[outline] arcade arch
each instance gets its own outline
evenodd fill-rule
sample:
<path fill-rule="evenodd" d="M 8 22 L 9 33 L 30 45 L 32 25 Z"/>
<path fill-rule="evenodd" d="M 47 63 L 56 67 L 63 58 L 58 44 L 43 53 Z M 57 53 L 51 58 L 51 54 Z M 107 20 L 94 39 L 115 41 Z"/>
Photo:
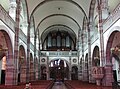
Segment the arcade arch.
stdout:
<path fill-rule="evenodd" d="M 26 82 L 26 56 L 25 49 L 21 44 L 19 47 L 19 53 L 18 66 L 18 83 L 25 82 Z"/>
<path fill-rule="evenodd" d="M 56 81 L 62 81 L 70 79 L 69 72 L 70 74 L 70 68 L 68 62 L 66 60 L 58 58 L 59 59 L 54 59 L 49 62 L 49 68 L 50 74 L 50 78 Z"/>
<path fill-rule="evenodd" d="M 100 56 L 99 47 L 97 46 L 96 45 L 93 51 L 92 60 L 92 66 L 100 66 Z"/>
<path fill-rule="evenodd" d="M 34 62 L 32 53 L 30 53 L 30 81 L 33 81 L 34 79 Z"/>
<path fill-rule="evenodd" d="M 6 79 L 9 77 L 9 71 L 6 70 L 8 69 L 10 65 L 12 65 L 14 60 L 12 60 L 13 58 L 13 56 L 12 43 L 9 35 L 5 30 L 1 29 L 0 32 L 0 39 L 1 37 L 0 42 L 0 84 L 4 84 L 10 80 Z M 11 70 L 12 72 L 12 69 Z"/>
<path fill-rule="evenodd" d="M 119 42 L 120 36 L 120 32 L 118 31 L 113 31 L 110 36 L 107 43 L 106 56 L 106 62 L 107 64 L 111 64 L 112 69 L 112 73 L 110 74 L 113 74 L 113 80 L 116 81 L 120 80 L 120 76 L 119 78 L 120 74 L 119 75 L 120 67 L 120 40 Z"/>

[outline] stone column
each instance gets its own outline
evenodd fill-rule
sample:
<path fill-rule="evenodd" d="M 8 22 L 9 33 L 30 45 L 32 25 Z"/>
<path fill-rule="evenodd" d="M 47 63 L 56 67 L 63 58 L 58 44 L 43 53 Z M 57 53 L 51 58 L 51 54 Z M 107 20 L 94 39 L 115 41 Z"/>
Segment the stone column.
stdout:
<path fill-rule="evenodd" d="M 105 57 L 104 53 L 105 55 L 104 48 L 104 44 L 103 31 L 103 27 L 102 22 L 107 18 L 108 14 L 108 0 L 98 0 L 98 10 L 99 22 L 98 29 L 99 27 L 100 39 L 100 54 L 101 66 L 105 66 L 105 76 L 103 80 L 102 79 L 102 84 L 105 86 L 112 86 L 112 82 L 113 82 L 111 78 L 112 76 L 112 65 L 108 63 L 105 65 Z"/>
<path fill-rule="evenodd" d="M 69 69 L 69 80 L 71 80 L 71 75 L 72 71 L 71 66 L 71 52 L 70 50 L 69 56 L 69 60 L 70 64 Z"/>
<path fill-rule="evenodd" d="M 49 80 L 50 77 L 49 76 L 50 72 L 49 74 L 50 70 L 49 72 L 49 52 L 46 53 L 47 58 L 47 62 L 46 69 L 47 80 Z"/>
<path fill-rule="evenodd" d="M 39 40 L 39 49 L 38 54 L 39 58 L 38 69 L 38 80 L 40 80 L 41 76 L 41 72 L 40 59 L 40 53 L 41 55 L 40 50 L 40 38 Z"/>
<path fill-rule="evenodd" d="M 9 10 L 9 14 L 12 18 L 15 22 L 16 16 L 16 12 L 17 14 L 16 10 L 18 2 L 17 4 L 16 1 L 17 0 L 9 0 L 10 2 L 10 3 L 9 7 L 10 5 Z M 19 9 L 20 9 L 20 8 L 19 7 Z"/>
<path fill-rule="evenodd" d="M 37 75 L 36 71 L 37 73 L 36 68 L 36 35 L 35 33 L 34 42 L 34 80 L 36 80 L 36 73 Z"/>
<path fill-rule="evenodd" d="M 28 23 L 27 36 L 27 59 L 26 64 L 27 64 L 26 77 L 26 83 L 29 83 L 30 73 L 30 22 Z"/>
<path fill-rule="evenodd" d="M 84 82 L 84 31 L 82 31 L 81 35 L 82 47 L 82 79 Z"/>
<path fill-rule="evenodd" d="M 78 80 L 82 80 L 80 78 L 81 73 L 80 72 L 80 56 L 79 58 L 80 53 L 79 55 L 80 52 L 78 50 Z"/>
<path fill-rule="evenodd" d="M 78 35 L 78 80 L 83 80 L 81 78 L 81 76 L 80 65 L 81 67 L 80 62 L 80 58 L 81 46 L 80 48 L 81 44 L 80 46 L 81 42 L 80 44 L 81 38 L 81 30 L 79 28 Z"/>
<path fill-rule="evenodd" d="M 98 0 L 98 7 L 97 7 L 99 19 L 98 28 L 100 36 L 100 54 L 101 66 L 104 66 L 105 65 L 105 61 L 104 50 L 104 44 L 103 31 L 103 27 L 102 22 L 107 18 L 108 14 L 108 0 Z"/>
<path fill-rule="evenodd" d="M 14 43 L 15 41 L 14 46 L 14 64 L 15 62 L 14 68 L 15 66 L 14 75 L 14 85 L 17 85 L 18 83 L 17 78 L 18 80 L 18 62 L 19 56 L 18 58 L 19 50 L 18 51 L 19 43 L 19 33 L 20 27 L 19 29 L 20 15 L 20 0 L 15 1 L 17 2 L 16 15 L 16 20 L 15 18 L 16 22 L 15 33 L 15 38 Z"/>
<path fill-rule="evenodd" d="M 88 26 L 88 64 L 89 78 L 89 83 L 95 83 L 95 81 L 93 77 L 92 76 L 92 63 L 91 50 L 91 43 L 90 32 L 92 31 L 93 27 L 92 28 L 92 23 L 89 23 Z"/>
<path fill-rule="evenodd" d="M 6 65 L 6 69 L 5 73 L 6 71 L 5 76 L 5 85 L 14 85 L 14 82 L 17 80 L 14 80 L 14 69 L 13 60 L 13 56 L 11 52 L 9 51 L 7 52 L 6 53 L 6 59 L 7 61 Z"/>

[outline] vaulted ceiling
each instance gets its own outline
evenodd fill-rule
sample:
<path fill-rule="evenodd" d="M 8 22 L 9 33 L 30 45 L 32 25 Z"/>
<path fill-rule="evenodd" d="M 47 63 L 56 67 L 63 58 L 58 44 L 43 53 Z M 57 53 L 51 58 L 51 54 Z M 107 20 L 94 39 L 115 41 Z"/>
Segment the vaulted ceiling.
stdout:
<path fill-rule="evenodd" d="M 34 2 L 31 0 L 27 0 L 28 6 L 29 15 L 34 17 L 35 24 L 35 28 L 38 29 L 39 29 L 39 33 L 40 37 L 41 35 L 44 31 L 44 30 L 48 30 L 47 28 L 51 27 L 52 26 L 53 26 L 52 29 L 57 30 L 57 26 L 59 28 L 58 24 L 59 25 L 61 25 L 60 28 L 61 29 L 66 29 L 64 28 L 69 27 L 68 31 L 71 35 L 71 32 L 73 32 L 72 34 L 77 37 L 78 33 L 78 30 L 82 28 L 83 20 L 84 17 L 88 15 L 89 11 L 90 0 L 86 2 L 85 2 L 78 0 L 74 1 L 70 0 L 37 0 Z M 71 30 L 73 31 L 70 31 Z"/>
<path fill-rule="evenodd" d="M 46 30 L 50 30 L 46 28 L 48 28 L 52 26 L 53 29 L 57 29 L 57 25 L 65 25 L 62 27 L 65 28 L 64 26 L 65 26 L 69 27 L 68 32 L 73 32 L 73 35 L 74 33 L 77 38 L 78 36 L 78 30 L 81 29 L 82 29 L 83 24 L 83 20 L 85 16 L 88 18 L 89 18 L 89 14 L 90 6 L 92 0 L 33 0 L 35 1 L 31 0 L 27 0 L 28 10 L 30 18 L 31 17 L 33 16 L 34 17 L 35 25 L 35 29 L 38 30 L 39 30 L 39 35 L 41 36 L 45 29 Z M 109 10 L 112 11 L 115 7 L 120 1 L 118 0 L 113 0 L 115 1 L 109 0 L 108 1 Z M 73 31 L 70 31 L 71 30 Z"/>

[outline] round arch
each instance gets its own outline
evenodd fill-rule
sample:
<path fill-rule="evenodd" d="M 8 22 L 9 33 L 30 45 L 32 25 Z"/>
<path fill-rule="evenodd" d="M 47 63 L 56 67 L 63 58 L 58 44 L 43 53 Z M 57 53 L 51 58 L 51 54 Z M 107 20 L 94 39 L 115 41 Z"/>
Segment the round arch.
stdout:
<path fill-rule="evenodd" d="M 114 30 L 110 35 L 108 39 L 106 50 L 106 64 L 111 64 L 112 65 L 111 68 L 112 70 L 111 75 L 113 76 L 113 80 L 116 81 L 118 81 L 120 78 L 118 77 L 119 75 L 118 71 L 120 71 L 117 69 L 120 69 L 120 55 L 119 51 L 120 47 L 120 40 L 119 42 L 120 36 L 120 31 L 118 30 Z"/>
<path fill-rule="evenodd" d="M 65 61 L 63 58 L 56 58 L 52 59 L 49 63 L 50 79 L 51 78 L 56 81 L 62 81 L 67 80 L 71 77 L 69 75 L 70 71 L 70 68 L 68 63 L 66 59 Z"/>
<path fill-rule="evenodd" d="M 107 63 L 111 63 L 111 59 L 110 61 L 112 55 L 111 54 L 111 53 L 114 49 L 115 47 L 119 46 L 119 41 L 116 42 L 118 43 L 115 43 L 115 39 L 116 35 L 118 37 L 120 36 L 118 35 L 120 32 L 117 30 L 116 30 L 112 32 L 109 37 L 107 42 L 106 51 L 106 61 Z M 114 42 L 114 43 L 113 44 L 113 42 Z"/>
<path fill-rule="evenodd" d="M 85 58 L 85 64 L 84 75 L 85 77 L 84 76 L 85 81 L 89 81 L 89 75 L 88 62 L 88 53 L 86 53 Z"/>
<path fill-rule="evenodd" d="M 41 80 L 47 80 L 47 65 L 46 64 L 42 64 L 40 65 L 41 75 L 40 73 L 41 77 Z"/>
<path fill-rule="evenodd" d="M 31 16 L 35 13 L 36 9 L 37 9 L 44 4 L 52 1 L 56 1 L 57 0 L 52 0 L 46 1 L 46 0 L 42 2 L 37 5 L 32 12 L 30 16 L 31 19 Z M 64 0 L 63 1 L 69 2 L 73 4 L 79 8 L 83 13 L 87 18 L 87 16 L 85 12 L 81 6 L 77 3 L 72 0 L 66 0 L 68 1 Z"/>
<path fill-rule="evenodd" d="M 71 80 L 78 80 L 78 66 L 76 65 L 72 65 L 71 70 Z"/>
<path fill-rule="evenodd" d="M 7 79 L 9 75 L 9 71 L 5 71 L 9 68 L 10 65 L 14 65 L 12 63 L 14 62 L 13 57 L 13 53 L 12 42 L 10 38 L 9 33 L 8 33 L 3 29 L 1 29 L 0 32 L 0 39 L 1 37 L 0 42 L 0 65 L 2 65 L 0 68 L 1 72 L 0 70 L 0 76 L 1 74 L 0 79 L 1 84 L 5 84 L 8 80 Z M 10 77 L 11 81 L 12 81 L 13 76 Z M 12 69 L 11 70 L 12 72 Z"/>
<path fill-rule="evenodd" d="M 92 66 L 100 66 L 100 56 L 99 47 L 97 46 L 95 46 L 93 51 L 92 60 Z"/>
<path fill-rule="evenodd" d="M 68 61 L 64 58 L 53 58 L 55 59 L 51 59 L 48 64 L 50 64 L 52 60 L 53 61 L 58 60 L 58 59 L 62 60 L 66 62 L 69 68 L 70 68 L 70 64 L 69 61 Z"/>
<path fill-rule="evenodd" d="M 30 81 L 32 81 L 34 80 L 34 61 L 32 53 L 30 53 L 30 79 L 29 77 Z"/>
<path fill-rule="evenodd" d="M 18 62 L 18 83 L 25 82 L 26 82 L 26 56 L 25 49 L 23 45 L 20 45 L 19 48 L 19 55 L 18 59 L 19 57 Z"/>
<path fill-rule="evenodd" d="M 43 36 L 46 36 L 45 33 L 47 32 L 48 34 L 47 29 L 51 29 L 50 28 L 58 26 L 66 28 L 69 30 L 70 30 L 70 32 L 74 35 L 76 36 L 74 37 L 77 37 L 73 29 L 68 26 L 61 24 L 54 24 L 56 25 L 52 25 L 46 28 L 41 35 L 41 41 L 43 42 L 44 39 L 43 38 Z M 47 37 L 44 37 L 45 38 Z"/>

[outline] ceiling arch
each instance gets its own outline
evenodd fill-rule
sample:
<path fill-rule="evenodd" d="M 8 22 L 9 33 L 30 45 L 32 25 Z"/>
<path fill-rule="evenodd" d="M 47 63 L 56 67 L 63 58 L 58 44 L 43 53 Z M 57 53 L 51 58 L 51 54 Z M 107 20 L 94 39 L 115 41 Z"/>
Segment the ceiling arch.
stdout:
<path fill-rule="evenodd" d="M 72 20 L 76 23 L 79 28 L 81 28 L 77 21 L 73 18 L 70 16 L 63 14 L 53 14 L 48 16 L 47 16 L 41 20 L 39 24 L 37 25 L 37 29 L 39 27 L 42 22 L 48 18 L 52 17 L 53 16 L 63 16 L 68 18 Z"/>
<path fill-rule="evenodd" d="M 46 19 L 48 19 L 52 17 L 52 18 L 58 18 L 58 17 L 62 17 L 63 18 L 63 17 L 69 18 L 71 21 L 73 21 L 73 25 L 74 25 L 74 27 L 78 28 L 76 29 L 77 30 L 77 29 L 81 29 L 80 25 L 78 24 L 78 22 L 74 19 L 73 18 L 67 15 L 64 14 L 53 14 L 45 17 L 45 18 L 44 18 L 40 21 L 40 23 L 38 24 L 37 29 L 39 29 L 41 27 L 42 22 L 46 21 Z M 42 34 L 43 31 L 46 29 L 40 29 L 41 34 L 40 35 Z M 54 24 L 56 24 L 55 22 Z M 77 32 L 75 32 L 77 34 Z M 59 23 L 58 23 L 59 24 Z M 46 26 L 47 27 L 47 26 Z M 49 27 L 49 26 L 48 26 Z M 75 29 L 74 30 L 75 30 Z"/>
<path fill-rule="evenodd" d="M 85 12 L 81 6 L 79 4 L 72 0 L 44 0 L 38 4 L 33 10 L 32 12 L 31 10 L 30 17 L 34 14 L 34 13 L 36 10 L 37 9 L 44 4 L 52 1 L 62 1 L 69 2 L 75 5 L 83 12 L 85 16 L 87 16 Z"/>
<path fill-rule="evenodd" d="M 96 5 L 95 5 L 97 0 L 86 0 L 88 1 L 84 0 L 35 0 L 33 3 L 33 0 L 26 0 L 27 2 L 28 9 L 30 20 L 32 16 L 33 18 L 34 16 L 35 24 L 35 29 L 39 29 L 40 30 L 39 33 L 39 38 L 40 38 L 43 31 L 48 27 L 55 24 L 61 24 L 69 26 L 71 29 L 75 30 L 75 32 L 78 38 L 78 32 L 80 29 L 79 30 L 77 25 L 76 27 L 76 24 L 72 21 L 74 23 L 71 23 L 71 20 L 69 20 L 63 16 L 59 17 L 61 16 L 53 16 L 49 17 L 50 15 L 57 14 L 61 14 L 66 15 L 73 18 L 79 25 L 81 27 L 83 27 L 83 21 L 84 17 L 88 19 L 87 20 L 88 22 L 93 20 L 94 16 L 97 12 L 93 11 L 96 10 Z M 119 0 L 113 0 L 115 1 L 108 0 L 108 6 L 110 11 L 112 11 L 119 2 Z M 42 21 L 43 19 L 45 20 L 43 21 Z M 60 20 L 62 19 L 63 21 Z M 47 18 L 45 19 L 43 18 Z M 41 20 L 42 22 L 41 24 Z M 40 23 L 40 27 L 39 25 Z M 57 18 L 58 17 L 60 18 Z M 66 20 L 63 20 L 64 19 Z M 59 22 L 61 23 L 58 23 Z"/>
<path fill-rule="evenodd" d="M 59 31 L 61 26 L 63 31 L 63 28 L 65 30 L 69 33 L 72 38 L 72 39 L 76 39 L 77 36 L 76 35 L 73 29 L 72 29 L 68 26 L 61 24 L 56 24 L 52 25 L 45 29 L 43 33 L 41 35 L 41 41 L 43 42 L 45 39 L 48 33 L 51 32 L 51 31 L 56 29 L 59 28 Z"/>
<path fill-rule="evenodd" d="M 72 30 L 73 29 L 77 31 L 74 32 L 77 34 L 79 29 L 80 29 L 81 26 L 82 28 L 83 18 L 83 17 L 87 16 L 85 10 L 84 12 L 83 6 L 82 8 L 79 4 L 72 0 L 44 0 L 42 1 L 35 5 L 37 6 L 33 7 L 35 8 L 31 10 L 30 15 L 30 19 L 33 16 L 35 20 L 35 29 L 39 29 L 40 30 L 39 33 L 41 37 L 42 32 L 48 27 L 55 24 L 61 24 L 69 26 L 73 26 Z M 62 16 L 60 19 L 60 16 L 59 17 L 59 19 L 56 20 L 59 22 L 61 21 L 59 20 L 63 18 L 66 17 L 70 19 L 72 19 L 73 23 L 72 25 L 71 20 L 63 20 L 62 23 L 56 23 L 51 24 L 51 22 L 55 22 L 54 19 L 53 19 L 45 25 L 45 22 L 43 26 L 42 22 L 43 23 L 44 22 L 46 21 L 47 23 L 48 18 L 52 18 L 50 17 L 54 16 L 54 18 L 56 17 L 57 19 L 56 15 L 57 16 L 60 15 Z M 42 25 L 42 26 L 41 28 L 41 23 Z M 73 7 L 75 8 L 70 8 Z M 80 16 L 82 17 L 79 17 Z"/>

